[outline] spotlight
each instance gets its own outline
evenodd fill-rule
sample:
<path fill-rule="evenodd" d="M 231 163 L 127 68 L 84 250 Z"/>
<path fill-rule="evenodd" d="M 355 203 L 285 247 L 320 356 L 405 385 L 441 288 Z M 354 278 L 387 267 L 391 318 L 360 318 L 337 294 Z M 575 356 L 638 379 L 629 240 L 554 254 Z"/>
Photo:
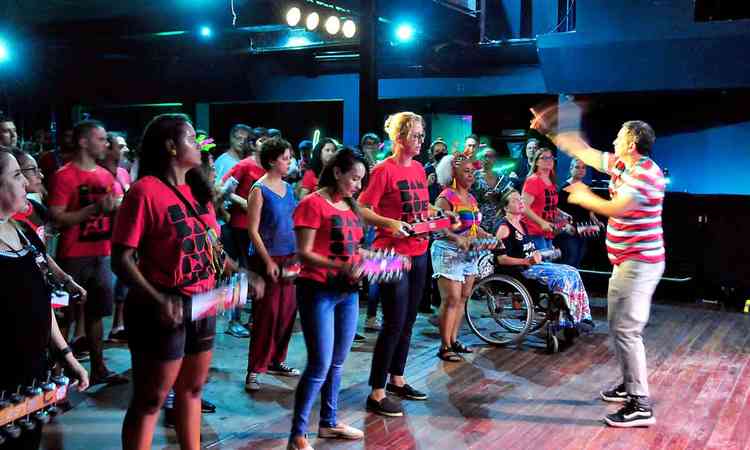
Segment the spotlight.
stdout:
<path fill-rule="evenodd" d="M 206 26 L 202 26 L 200 29 L 200 35 L 205 38 L 207 38 L 211 37 L 212 33 L 212 31 L 210 27 Z"/>
<path fill-rule="evenodd" d="M 396 36 L 400 42 L 407 42 L 411 41 L 413 37 L 414 31 L 413 27 L 409 24 L 400 24 L 396 30 Z"/>
<path fill-rule="evenodd" d="M 306 21 L 306 27 L 309 31 L 313 31 L 317 28 L 319 24 L 320 18 L 319 14 L 316 12 L 312 12 L 307 16 Z"/>
<path fill-rule="evenodd" d="M 345 20 L 342 27 L 342 31 L 343 35 L 347 38 L 353 38 L 356 33 L 356 25 L 354 21 L 350 19 L 346 19 L 348 20 Z"/>
<path fill-rule="evenodd" d="M 5 41 L 4 40 L 0 40 L 0 63 L 2 63 L 7 62 L 10 58 L 10 53 L 7 45 Z"/>
<path fill-rule="evenodd" d="M 286 20 L 289 26 L 294 27 L 298 25 L 301 19 L 301 14 L 302 16 L 301 10 L 297 7 L 291 7 L 287 12 L 286 16 Z"/>
<path fill-rule="evenodd" d="M 338 33 L 341 27 L 341 23 L 339 17 L 335 16 L 330 16 L 325 23 L 325 29 L 330 35 L 334 35 Z"/>

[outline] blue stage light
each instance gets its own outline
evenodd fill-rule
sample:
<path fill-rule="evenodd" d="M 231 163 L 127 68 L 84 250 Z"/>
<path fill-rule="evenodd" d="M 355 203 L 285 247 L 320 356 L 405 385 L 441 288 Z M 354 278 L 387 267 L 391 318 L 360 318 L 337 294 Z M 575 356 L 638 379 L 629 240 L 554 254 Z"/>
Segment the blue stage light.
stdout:
<path fill-rule="evenodd" d="M 400 42 L 408 42 L 412 40 L 414 35 L 414 28 L 409 24 L 405 23 L 398 26 L 396 30 L 396 36 Z"/>
<path fill-rule="evenodd" d="M 4 40 L 0 39 L 0 63 L 2 63 L 7 62 L 10 58 L 10 52 L 7 44 Z"/>
<path fill-rule="evenodd" d="M 212 34 L 212 30 L 210 27 L 206 26 L 202 26 L 200 29 L 200 35 L 205 38 L 210 38 Z"/>

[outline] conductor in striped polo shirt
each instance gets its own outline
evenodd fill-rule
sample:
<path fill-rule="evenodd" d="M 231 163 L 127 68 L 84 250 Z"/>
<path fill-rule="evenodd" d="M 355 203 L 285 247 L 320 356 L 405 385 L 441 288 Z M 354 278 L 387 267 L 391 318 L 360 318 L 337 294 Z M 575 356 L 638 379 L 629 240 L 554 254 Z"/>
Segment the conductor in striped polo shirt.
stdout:
<path fill-rule="evenodd" d="M 649 156 L 656 137 L 651 126 L 641 121 L 628 121 L 623 124 L 613 143 L 614 153 L 603 152 L 590 147 L 578 132 L 561 132 L 557 134 L 550 132 L 548 124 L 558 121 L 556 109 L 548 109 L 542 112 L 532 111 L 535 116 L 531 127 L 547 134 L 561 150 L 611 177 L 609 184 L 610 201 L 600 197 L 581 182 L 569 186 L 569 202 L 609 217 L 606 235 L 606 247 L 613 269 L 608 288 L 608 320 L 616 352 L 622 371 L 622 381 L 618 386 L 600 393 L 604 401 L 625 403 L 617 413 L 607 415 L 604 420 L 609 426 L 620 427 L 648 426 L 656 422 L 649 398 L 648 376 L 642 331 L 648 320 L 652 296 L 663 273 L 665 265 L 662 223 L 662 208 L 666 180 L 660 168 Z"/>

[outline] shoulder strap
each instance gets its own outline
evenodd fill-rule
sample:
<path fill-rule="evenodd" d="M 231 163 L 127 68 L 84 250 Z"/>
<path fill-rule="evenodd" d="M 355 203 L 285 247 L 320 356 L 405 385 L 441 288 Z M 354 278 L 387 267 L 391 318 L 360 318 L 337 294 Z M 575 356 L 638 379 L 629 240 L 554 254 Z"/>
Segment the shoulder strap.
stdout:
<path fill-rule="evenodd" d="M 162 178 L 158 178 L 159 180 L 172 190 L 172 191 L 184 205 L 187 209 L 188 213 L 198 220 L 203 226 L 207 234 L 211 229 L 201 218 L 195 208 L 184 196 L 176 187 L 167 180 Z"/>

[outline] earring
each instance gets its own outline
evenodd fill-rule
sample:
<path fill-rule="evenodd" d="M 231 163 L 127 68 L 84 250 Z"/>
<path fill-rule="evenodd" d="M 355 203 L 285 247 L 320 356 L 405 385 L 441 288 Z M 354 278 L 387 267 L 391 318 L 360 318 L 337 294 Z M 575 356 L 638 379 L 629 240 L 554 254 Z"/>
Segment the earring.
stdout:
<path fill-rule="evenodd" d="M 176 157 L 177 155 L 177 154 L 176 150 L 172 149 L 169 150 L 170 154 L 172 157 Z"/>

